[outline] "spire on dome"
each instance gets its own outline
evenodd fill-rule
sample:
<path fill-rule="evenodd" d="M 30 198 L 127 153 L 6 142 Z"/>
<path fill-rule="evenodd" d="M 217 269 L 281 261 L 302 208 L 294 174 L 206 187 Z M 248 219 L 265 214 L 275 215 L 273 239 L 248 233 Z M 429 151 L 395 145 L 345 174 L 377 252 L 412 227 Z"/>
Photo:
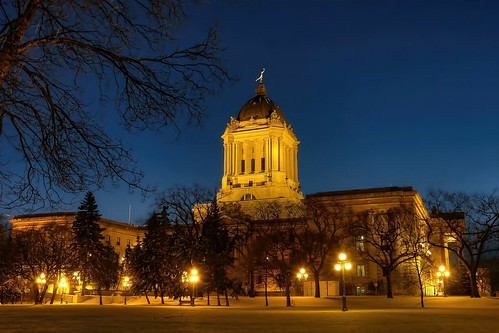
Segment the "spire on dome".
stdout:
<path fill-rule="evenodd" d="M 266 89 L 263 83 L 259 83 L 255 91 L 255 95 L 258 96 L 258 95 L 267 96 L 267 94 Z"/>

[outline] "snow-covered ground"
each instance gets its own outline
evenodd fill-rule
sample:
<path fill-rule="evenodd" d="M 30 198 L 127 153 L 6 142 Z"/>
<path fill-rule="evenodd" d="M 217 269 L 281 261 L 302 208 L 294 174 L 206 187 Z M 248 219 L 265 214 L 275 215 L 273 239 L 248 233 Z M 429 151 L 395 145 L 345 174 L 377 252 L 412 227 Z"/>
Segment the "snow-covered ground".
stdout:
<path fill-rule="evenodd" d="M 28 305 L 0 305 L 0 332 L 144 332 L 172 332 L 176 333 L 191 332 L 201 333 L 208 332 L 254 332 L 258 333 L 271 332 L 287 333 L 326 332 L 384 332 L 417 333 L 439 332 L 499 332 L 499 298 L 491 298 L 471 299 L 467 297 L 434 297 L 425 299 L 425 308 L 421 308 L 417 297 L 397 297 L 393 299 L 387 299 L 383 297 L 347 297 L 348 312 L 341 312 L 341 298 L 319 299 L 308 297 L 293 297 L 293 307 L 286 307 L 284 297 L 269 297 L 269 307 L 265 307 L 264 297 L 231 299 L 231 307 L 211 305 L 207 307 L 206 300 L 198 300 L 195 307 L 184 305 L 178 307 L 178 302 L 168 301 L 162 306 L 158 299 L 147 305 L 144 298 L 133 297 L 127 299 L 127 306 L 117 303 L 99 306 L 96 299 L 80 304 Z M 216 299 L 211 298 L 212 304 L 216 304 Z"/>

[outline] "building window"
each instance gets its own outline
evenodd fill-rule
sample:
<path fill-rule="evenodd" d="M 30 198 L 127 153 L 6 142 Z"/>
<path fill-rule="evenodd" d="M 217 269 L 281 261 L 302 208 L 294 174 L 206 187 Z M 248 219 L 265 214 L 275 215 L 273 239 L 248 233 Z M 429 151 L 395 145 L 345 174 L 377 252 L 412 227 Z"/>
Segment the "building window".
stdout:
<path fill-rule="evenodd" d="M 365 236 L 357 236 L 356 239 L 356 247 L 357 251 L 363 251 L 365 250 L 364 237 Z"/>
<path fill-rule="evenodd" d="M 241 173 L 245 173 L 245 160 L 241 160 Z"/>
<path fill-rule="evenodd" d="M 254 173 L 255 171 L 255 160 L 253 157 L 251 160 L 251 172 Z"/>
<path fill-rule="evenodd" d="M 252 194 L 245 194 L 241 199 L 241 201 L 243 201 L 256 200 L 256 197 Z"/>
<path fill-rule="evenodd" d="M 116 245 L 120 245 L 120 237 L 117 237 L 116 240 Z"/>
<path fill-rule="evenodd" d="M 110 235 L 107 235 L 106 238 L 106 243 L 110 244 L 109 243 L 111 242 L 111 238 Z"/>
<path fill-rule="evenodd" d="M 365 265 L 357 265 L 357 276 L 360 277 L 364 277 L 366 276 L 365 271 Z"/>
<path fill-rule="evenodd" d="M 265 171 L 265 158 L 261 158 L 261 170 L 262 172 Z"/>

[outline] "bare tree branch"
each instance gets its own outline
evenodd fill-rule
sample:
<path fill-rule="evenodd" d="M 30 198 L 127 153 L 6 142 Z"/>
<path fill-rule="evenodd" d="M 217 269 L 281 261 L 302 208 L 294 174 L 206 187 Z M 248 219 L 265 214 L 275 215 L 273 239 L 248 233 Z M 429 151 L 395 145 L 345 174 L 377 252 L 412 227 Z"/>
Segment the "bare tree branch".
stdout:
<path fill-rule="evenodd" d="M 119 121 L 128 131 L 159 130 L 172 127 L 178 136 L 186 125 L 199 125 L 204 116 L 204 97 L 216 93 L 225 82 L 232 80 L 221 64 L 219 42 L 216 29 L 211 28 L 202 41 L 178 41 L 175 34 L 186 17 L 182 0 L 148 0 L 136 1 L 110 0 L 60 1 L 26 0 L 0 4 L 0 139 L 2 151 L 0 155 L 0 205 L 5 207 L 29 203 L 35 206 L 60 201 L 62 192 L 80 193 L 89 189 L 125 182 L 130 188 L 148 192 L 151 188 L 141 183 L 143 176 L 136 164 L 131 152 L 105 130 L 99 108 L 91 106 L 99 101 L 106 109 L 113 100 Z"/>

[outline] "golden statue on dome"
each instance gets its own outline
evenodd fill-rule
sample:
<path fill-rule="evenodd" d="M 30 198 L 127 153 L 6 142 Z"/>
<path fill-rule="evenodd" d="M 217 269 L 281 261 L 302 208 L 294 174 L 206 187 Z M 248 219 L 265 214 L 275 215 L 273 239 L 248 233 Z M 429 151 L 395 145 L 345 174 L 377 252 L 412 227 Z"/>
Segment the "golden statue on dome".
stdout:
<path fill-rule="evenodd" d="M 258 82 L 263 83 L 263 77 L 265 70 L 265 68 L 263 68 L 260 74 L 260 76 L 254 81 L 260 81 Z"/>

